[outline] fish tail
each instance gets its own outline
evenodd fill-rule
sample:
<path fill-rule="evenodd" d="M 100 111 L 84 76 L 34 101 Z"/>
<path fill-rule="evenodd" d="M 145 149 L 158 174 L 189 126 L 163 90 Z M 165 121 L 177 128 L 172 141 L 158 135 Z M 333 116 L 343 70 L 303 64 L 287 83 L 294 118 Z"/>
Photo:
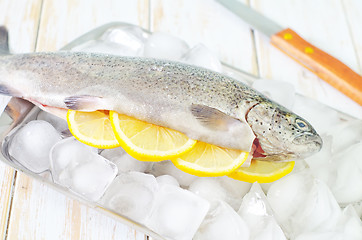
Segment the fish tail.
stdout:
<path fill-rule="evenodd" d="M 9 38 L 8 35 L 8 31 L 6 27 L 4 26 L 0 26 L 0 55 L 6 55 L 10 54 L 9 48 L 9 44 L 8 42 Z"/>

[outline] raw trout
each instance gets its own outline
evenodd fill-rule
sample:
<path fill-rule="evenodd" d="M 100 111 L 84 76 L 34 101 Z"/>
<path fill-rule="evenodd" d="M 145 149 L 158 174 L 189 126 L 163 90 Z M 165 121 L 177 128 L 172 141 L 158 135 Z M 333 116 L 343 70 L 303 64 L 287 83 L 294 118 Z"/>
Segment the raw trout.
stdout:
<path fill-rule="evenodd" d="M 255 151 L 254 156 L 268 160 L 288 160 L 306 157 L 320 150 L 322 143 L 321 138 L 307 121 L 242 83 L 230 77 L 205 69 L 177 62 L 154 59 L 76 52 L 50 52 L 46 53 L 37 53 L 6 55 L 0 56 L 0 93 L 26 99 L 44 110 L 61 116 L 68 109 L 81 111 L 112 110 L 155 124 L 180 131 L 192 138 L 220 146 L 247 151 Z M 2 53 L 7 46 L 2 45 Z"/>

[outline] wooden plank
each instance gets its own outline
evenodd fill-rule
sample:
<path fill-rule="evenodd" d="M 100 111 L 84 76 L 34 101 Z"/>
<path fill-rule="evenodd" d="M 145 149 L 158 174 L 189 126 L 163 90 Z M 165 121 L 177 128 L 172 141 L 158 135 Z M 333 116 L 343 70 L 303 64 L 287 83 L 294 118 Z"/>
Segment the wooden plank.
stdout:
<path fill-rule="evenodd" d="M 217 54 L 222 61 L 236 67 L 253 74 L 258 74 L 257 65 L 256 61 L 253 41 L 251 32 L 248 26 L 241 20 L 215 1 L 211 0 L 203 0 L 199 1 L 187 0 L 153 0 L 151 3 L 151 31 L 157 31 L 168 32 L 186 41 L 191 47 L 198 43 L 202 43 Z"/>
<path fill-rule="evenodd" d="M 18 173 L 14 194 L 14 197 L 8 233 L 8 239 L 121 239 L 144 240 L 144 235 L 96 211 L 81 204 L 77 200 L 72 200 L 53 189 L 39 182 L 34 180 L 22 173 Z"/>
<path fill-rule="evenodd" d="M 145 240 L 145 235 L 134 230 L 79 203 L 24 175 L 19 173 L 16 180 L 8 234 L 8 239 L 112 239 Z M 69 0 L 65 1 L 43 1 L 39 32 L 36 51 L 49 51 L 58 49 L 71 40 L 89 30 L 110 21 L 124 21 L 140 25 L 144 27 L 148 27 L 148 1 L 106 0 L 101 2 L 94 0 Z"/>
<path fill-rule="evenodd" d="M 42 0 L 2 0 L 0 3 L 0 25 L 4 25 L 8 28 L 10 36 L 10 40 L 9 44 L 12 51 L 17 52 L 25 52 L 32 51 L 35 45 L 41 4 Z M 1 162 L 0 165 L 0 239 L 5 239 L 11 202 L 11 196 L 15 170 Z"/>
<path fill-rule="evenodd" d="M 274 1 L 262 0 L 251 0 L 251 6 L 256 10 L 280 24 L 282 26 L 288 27 L 294 30 L 305 39 L 324 51 L 336 57 L 357 72 L 360 71 L 350 35 L 348 26 L 340 0 L 325 0 L 315 1 L 311 0 L 301 1 L 296 0 L 286 1 L 278 0 Z M 260 69 L 260 73 L 263 78 L 267 78 L 286 81 L 292 83 L 296 88 L 297 92 L 316 99 L 326 104 L 360 118 L 362 118 L 362 108 L 357 104 L 342 94 L 307 70 L 302 67 L 274 47 L 270 45 L 269 40 L 261 34 L 257 32 L 255 33 L 256 39 L 257 53 Z"/>
<path fill-rule="evenodd" d="M 114 21 L 120 21 L 135 24 L 147 28 L 149 24 L 148 10 L 149 6 L 148 0 L 129 1 L 127 0 L 105 0 L 101 2 L 96 0 L 68 0 L 66 1 L 45 1 L 44 3 L 39 32 L 39 37 L 37 47 L 37 51 L 48 51 L 60 49 L 63 46 L 84 33 L 100 25 Z"/>
<path fill-rule="evenodd" d="M 0 163 L 0 216 L 0 236 L 3 240 L 5 238 L 8 221 L 9 210 L 11 201 L 11 195 L 13 180 L 15 170 L 7 166 L 3 163 Z"/>
<path fill-rule="evenodd" d="M 37 31 L 41 8 L 42 0 L 2 0 L 0 3 L 0 24 L 7 26 L 10 36 L 10 47 L 13 52 L 30 52 L 35 48 Z"/>
<path fill-rule="evenodd" d="M 362 18 L 362 1 L 358 0 L 350 0 L 348 1 L 342 1 L 342 4 L 344 8 L 345 15 L 347 19 L 350 29 L 350 35 L 351 35 L 354 48 L 354 50 L 358 58 L 359 72 L 362 73 L 362 30 L 361 26 Z"/>

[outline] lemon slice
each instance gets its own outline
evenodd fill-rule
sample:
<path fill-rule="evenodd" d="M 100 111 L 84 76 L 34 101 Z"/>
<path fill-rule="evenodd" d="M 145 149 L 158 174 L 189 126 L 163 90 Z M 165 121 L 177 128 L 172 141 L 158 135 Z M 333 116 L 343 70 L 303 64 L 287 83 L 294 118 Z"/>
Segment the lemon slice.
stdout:
<path fill-rule="evenodd" d="M 115 135 L 121 145 L 130 155 L 139 160 L 144 161 L 161 161 L 176 157 L 192 149 L 196 143 L 196 141 L 188 138 L 185 134 L 179 132 L 168 128 L 162 127 L 149 123 L 112 111 L 110 111 L 110 118 Z"/>
<path fill-rule="evenodd" d="M 109 117 L 108 111 L 81 112 L 81 111 L 68 110 L 67 115 L 67 120 L 69 129 L 72 134 L 75 138 L 81 142 L 94 147 L 103 149 L 119 147 L 120 145 L 117 139 L 114 134 Z"/>
<path fill-rule="evenodd" d="M 198 176 L 203 177 L 210 176 L 222 176 L 234 171 L 247 159 L 248 153 L 243 151 L 237 150 L 228 149 L 220 147 L 210 144 L 202 142 L 197 142 L 194 148 L 190 151 L 182 155 L 177 158 L 171 159 L 175 166 L 185 172 Z"/>
<path fill-rule="evenodd" d="M 295 161 L 289 162 L 274 162 L 268 161 L 252 160 L 250 166 L 246 168 L 240 167 L 230 174 L 228 176 L 235 179 L 243 181 L 252 183 L 256 181 L 260 183 L 267 183 L 275 181 L 283 177 L 291 172 L 295 164 Z"/>

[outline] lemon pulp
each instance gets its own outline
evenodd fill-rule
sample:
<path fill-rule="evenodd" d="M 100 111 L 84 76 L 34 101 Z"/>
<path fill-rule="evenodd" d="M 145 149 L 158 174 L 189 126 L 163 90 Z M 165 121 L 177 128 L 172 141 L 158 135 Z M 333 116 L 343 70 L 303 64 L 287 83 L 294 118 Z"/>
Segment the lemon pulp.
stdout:
<path fill-rule="evenodd" d="M 112 111 L 110 111 L 110 117 L 112 126 L 116 137 L 123 148 L 132 156 L 139 160 L 146 161 L 156 161 L 167 160 L 178 156 L 192 149 L 196 143 L 196 140 L 192 140 L 182 133 L 165 127 L 161 127 L 156 125 L 139 120 L 135 118 Z"/>
<path fill-rule="evenodd" d="M 293 170 L 295 163 L 294 161 L 288 162 L 276 162 L 256 160 L 252 160 L 250 166 L 246 168 L 240 167 L 230 174 L 228 176 L 235 179 L 247 182 L 252 182 L 267 183 L 275 181 L 283 177 L 288 174 Z"/>
<path fill-rule="evenodd" d="M 73 136 L 81 142 L 94 147 L 103 149 L 119 147 L 120 145 L 113 131 L 109 117 L 109 112 L 107 111 L 82 112 L 80 111 L 68 110 L 67 115 L 67 120 L 69 129 Z"/>
<path fill-rule="evenodd" d="M 171 159 L 175 166 L 184 171 L 191 174 L 198 176 L 221 176 L 226 175 L 236 169 L 241 165 L 242 165 L 247 158 L 249 153 L 247 152 L 219 147 L 214 145 L 202 142 L 197 142 L 194 148 L 191 149 L 191 151 L 185 153 L 176 158 Z"/>

